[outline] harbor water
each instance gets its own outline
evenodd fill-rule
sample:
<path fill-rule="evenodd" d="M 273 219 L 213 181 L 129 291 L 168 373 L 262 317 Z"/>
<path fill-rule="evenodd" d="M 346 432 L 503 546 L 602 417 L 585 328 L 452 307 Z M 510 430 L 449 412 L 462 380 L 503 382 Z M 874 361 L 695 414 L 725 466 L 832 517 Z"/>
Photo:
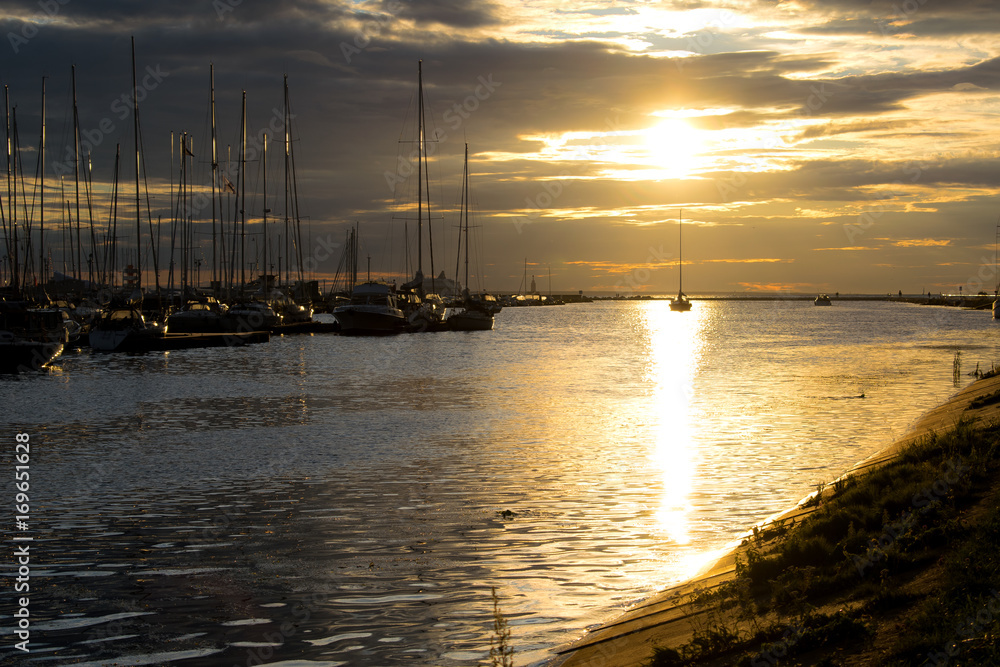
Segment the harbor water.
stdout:
<path fill-rule="evenodd" d="M 47 372 L 0 378 L 4 438 L 30 434 L 30 554 L 31 651 L 16 651 L 11 612 L 4 610 L 0 663 L 9 664 L 295 665 L 300 667 L 489 664 L 494 590 L 510 629 L 516 665 L 542 664 L 554 649 L 673 581 L 684 578 L 755 523 L 795 502 L 901 435 L 920 414 L 941 402 L 995 361 L 999 335 L 987 312 L 874 301 L 839 301 L 824 309 L 806 301 L 703 301 L 687 313 L 671 313 L 665 301 L 631 301 L 504 309 L 490 332 L 451 332 L 367 338 L 327 335 L 274 337 L 269 344 L 127 356 L 68 351 Z M 9 542 L 2 572 L 9 583 L 18 571 Z M 3 467 L 12 477 L 14 444 L 3 448 Z"/>

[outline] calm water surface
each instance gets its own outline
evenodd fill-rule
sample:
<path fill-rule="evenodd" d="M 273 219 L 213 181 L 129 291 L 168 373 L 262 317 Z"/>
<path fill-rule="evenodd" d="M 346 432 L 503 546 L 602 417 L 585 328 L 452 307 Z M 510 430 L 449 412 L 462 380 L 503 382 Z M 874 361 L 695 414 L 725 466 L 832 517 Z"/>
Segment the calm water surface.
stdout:
<path fill-rule="evenodd" d="M 966 383 L 977 364 L 989 368 L 999 341 L 989 313 L 876 302 L 841 302 L 823 309 L 806 302 L 701 301 L 687 314 L 670 313 L 665 302 L 622 302 L 503 310 L 493 332 L 428 334 L 375 339 L 328 336 L 275 338 L 268 345 L 129 356 L 69 353 L 47 374 L 0 379 L 5 434 L 31 433 L 32 660 L 42 664 L 300 665 L 472 665 L 489 660 L 493 586 L 512 628 L 517 665 L 541 663 L 551 650 L 703 563 L 706 555 L 904 433 L 913 420 Z M 12 659 L 9 626 L 0 659 Z M 2 465 L 13 466 L 8 446 Z"/>

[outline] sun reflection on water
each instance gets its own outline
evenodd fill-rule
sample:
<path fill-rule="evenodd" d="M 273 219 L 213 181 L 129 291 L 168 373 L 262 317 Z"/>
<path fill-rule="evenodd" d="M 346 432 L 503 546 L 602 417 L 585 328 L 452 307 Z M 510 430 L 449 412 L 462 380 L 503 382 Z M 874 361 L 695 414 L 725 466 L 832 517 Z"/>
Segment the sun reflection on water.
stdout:
<path fill-rule="evenodd" d="M 660 472 L 662 490 L 655 515 L 657 527 L 675 544 L 689 544 L 690 495 L 695 472 L 695 461 L 691 401 L 694 379 L 700 360 L 706 309 L 696 304 L 689 313 L 670 312 L 667 302 L 654 302 L 644 309 L 645 325 L 649 333 L 648 378 L 653 387 L 656 435 L 650 454 L 655 468 Z"/>

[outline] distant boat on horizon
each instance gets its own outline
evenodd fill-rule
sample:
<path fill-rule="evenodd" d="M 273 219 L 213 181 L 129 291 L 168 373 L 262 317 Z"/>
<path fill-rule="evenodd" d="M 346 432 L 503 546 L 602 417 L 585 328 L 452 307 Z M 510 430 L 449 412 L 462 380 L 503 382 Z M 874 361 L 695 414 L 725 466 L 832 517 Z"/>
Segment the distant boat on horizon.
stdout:
<path fill-rule="evenodd" d="M 689 299 L 684 295 L 682 287 L 682 212 L 679 211 L 678 229 L 679 239 L 678 267 L 679 271 L 679 276 L 678 295 L 676 299 L 672 299 L 669 306 L 672 311 L 681 312 L 685 312 L 690 310 L 692 305 Z"/>
<path fill-rule="evenodd" d="M 830 298 L 827 294 L 819 294 L 814 301 L 814 305 L 819 306 L 831 306 L 832 302 Z"/>

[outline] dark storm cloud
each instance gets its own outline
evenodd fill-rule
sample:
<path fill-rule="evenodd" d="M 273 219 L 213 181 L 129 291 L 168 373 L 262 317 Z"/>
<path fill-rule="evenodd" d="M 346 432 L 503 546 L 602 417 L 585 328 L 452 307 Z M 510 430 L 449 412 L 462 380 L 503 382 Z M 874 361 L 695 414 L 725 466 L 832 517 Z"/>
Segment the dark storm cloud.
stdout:
<path fill-rule="evenodd" d="M 413 20 L 418 26 L 435 23 L 460 28 L 471 28 L 497 24 L 500 20 L 497 6 L 492 2 L 460 0 L 383 0 L 382 7 L 385 12 L 407 19 Z"/>

